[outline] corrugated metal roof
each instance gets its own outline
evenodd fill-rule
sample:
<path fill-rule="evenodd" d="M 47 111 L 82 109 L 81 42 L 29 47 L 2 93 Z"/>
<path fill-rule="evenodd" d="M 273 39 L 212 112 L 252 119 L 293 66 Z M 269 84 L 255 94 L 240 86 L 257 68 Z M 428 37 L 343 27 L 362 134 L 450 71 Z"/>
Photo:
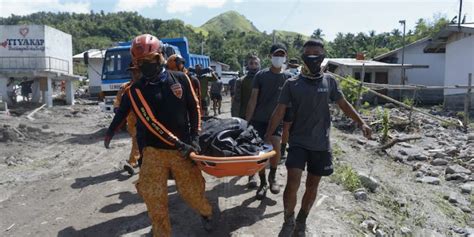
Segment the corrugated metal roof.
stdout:
<path fill-rule="evenodd" d="M 460 24 L 460 27 L 456 24 L 451 24 L 444 28 L 433 37 L 428 45 L 424 48 L 424 52 L 427 53 L 444 53 L 445 51 L 447 41 L 450 35 L 457 32 L 461 32 L 474 34 L 474 23 L 468 23 L 466 24 Z"/>
<path fill-rule="evenodd" d="M 394 64 L 381 62 L 370 60 L 357 60 L 353 58 L 329 58 L 324 60 L 322 65 L 323 67 L 327 65 L 328 64 L 332 64 L 342 66 L 346 66 L 355 68 L 359 68 L 363 66 L 367 68 L 401 68 L 402 66 L 401 64 Z M 405 68 L 427 68 L 430 66 L 426 65 L 425 65 L 403 64 L 404 69 Z"/>
<path fill-rule="evenodd" d="M 403 47 L 401 47 L 396 49 L 395 49 L 386 53 L 379 55 L 375 57 L 374 56 L 374 60 L 380 60 L 399 51 L 403 49 Z M 405 50 L 406 49 L 408 48 L 430 40 L 430 38 L 429 37 L 425 37 L 412 43 L 405 46 Z"/>
<path fill-rule="evenodd" d="M 83 52 L 79 54 L 74 55 L 73 58 L 75 60 L 83 60 L 84 56 L 84 53 L 89 52 L 89 58 L 104 58 L 105 54 L 105 50 L 94 49 L 90 49 L 88 50 Z"/>

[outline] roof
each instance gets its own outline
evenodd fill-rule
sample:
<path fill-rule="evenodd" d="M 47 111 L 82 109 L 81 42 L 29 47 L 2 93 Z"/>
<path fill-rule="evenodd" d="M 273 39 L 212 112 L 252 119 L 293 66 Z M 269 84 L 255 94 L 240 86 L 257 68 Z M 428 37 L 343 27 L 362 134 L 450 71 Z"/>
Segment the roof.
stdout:
<path fill-rule="evenodd" d="M 229 65 L 218 61 L 211 60 L 211 64 L 219 64 L 224 66 L 231 67 Z"/>
<path fill-rule="evenodd" d="M 94 49 L 90 49 L 88 50 L 83 52 L 75 55 L 73 56 L 73 60 L 75 61 L 79 61 L 83 60 L 84 57 L 84 53 L 88 52 L 89 54 L 89 58 L 103 59 L 105 55 L 105 50 Z"/>
<path fill-rule="evenodd" d="M 331 64 L 341 66 L 347 66 L 353 68 L 360 68 L 363 66 L 366 68 L 401 68 L 402 66 L 401 64 L 397 64 L 387 63 L 370 60 L 357 60 L 353 58 L 329 58 L 324 60 L 322 65 L 323 67 L 327 65 L 327 64 Z M 426 65 L 405 64 L 404 63 L 403 68 L 427 68 L 430 66 Z"/>
<path fill-rule="evenodd" d="M 400 47 L 398 48 L 388 52 L 374 57 L 373 59 L 376 60 L 380 60 L 386 57 L 398 52 L 399 51 L 403 49 L 403 47 Z M 405 49 L 428 41 L 431 39 L 428 37 L 424 37 L 426 38 L 423 38 L 411 43 L 412 44 L 405 45 Z"/>
<path fill-rule="evenodd" d="M 433 37 L 428 44 L 424 49 L 425 54 L 426 53 L 444 53 L 445 51 L 448 38 L 454 33 L 461 32 L 474 34 L 474 23 L 468 23 L 464 24 L 460 24 L 459 26 L 456 24 L 451 24 L 444 28 Z"/>

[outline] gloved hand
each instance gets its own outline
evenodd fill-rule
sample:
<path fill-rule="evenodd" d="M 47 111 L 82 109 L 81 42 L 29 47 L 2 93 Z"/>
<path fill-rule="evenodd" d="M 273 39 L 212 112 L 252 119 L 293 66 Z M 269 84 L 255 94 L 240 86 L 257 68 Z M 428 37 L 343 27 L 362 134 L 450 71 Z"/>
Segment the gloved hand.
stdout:
<path fill-rule="evenodd" d="M 198 136 L 194 136 L 191 140 L 191 145 L 194 149 L 196 153 L 200 153 L 201 152 L 201 148 L 199 142 L 199 138 Z"/>
<path fill-rule="evenodd" d="M 119 107 L 115 107 L 113 110 L 114 114 L 118 114 L 117 113 L 119 109 Z"/>
<path fill-rule="evenodd" d="M 195 148 L 193 146 L 179 141 L 176 144 L 177 149 L 185 159 L 189 158 L 190 153 L 192 152 L 196 152 Z"/>
<path fill-rule="evenodd" d="M 105 148 L 109 149 L 110 141 L 112 140 L 112 136 L 110 135 L 106 135 L 104 138 L 104 144 Z"/>

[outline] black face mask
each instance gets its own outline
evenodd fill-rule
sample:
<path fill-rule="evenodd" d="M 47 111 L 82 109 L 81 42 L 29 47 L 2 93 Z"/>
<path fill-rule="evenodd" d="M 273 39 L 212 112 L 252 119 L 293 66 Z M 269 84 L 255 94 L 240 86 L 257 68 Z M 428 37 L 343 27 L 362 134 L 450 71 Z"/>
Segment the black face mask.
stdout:
<path fill-rule="evenodd" d="M 140 67 L 140 69 L 145 78 L 150 78 L 156 76 L 162 69 L 161 65 L 158 63 L 154 63 L 144 62 Z"/>
<path fill-rule="evenodd" d="M 302 60 L 303 58 L 304 63 L 310 71 L 311 73 L 315 75 L 320 73 L 321 69 L 321 67 L 320 66 L 323 61 L 325 57 L 324 53 L 323 55 L 302 55 Z"/>
<path fill-rule="evenodd" d="M 259 68 L 253 69 L 249 69 L 247 66 L 247 70 L 248 74 L 255 74 L 261 69 Z"/>

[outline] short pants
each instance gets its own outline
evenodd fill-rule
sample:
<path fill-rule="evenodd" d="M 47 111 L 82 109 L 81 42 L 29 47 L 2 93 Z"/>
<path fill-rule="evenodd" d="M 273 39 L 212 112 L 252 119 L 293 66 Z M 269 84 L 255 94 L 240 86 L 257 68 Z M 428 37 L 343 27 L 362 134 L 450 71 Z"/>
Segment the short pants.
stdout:
<path fill-rule="evenodd" d="M 307 171 L 311 174 L 317 176 L 330 176 L 333 172 L 332 154 L 331 151 L 312 151 L 301 147 L 295 146 L 290 146 L 285 164 L 287 168 L 296 168 L 304 170 L 307 165 Z"/>

